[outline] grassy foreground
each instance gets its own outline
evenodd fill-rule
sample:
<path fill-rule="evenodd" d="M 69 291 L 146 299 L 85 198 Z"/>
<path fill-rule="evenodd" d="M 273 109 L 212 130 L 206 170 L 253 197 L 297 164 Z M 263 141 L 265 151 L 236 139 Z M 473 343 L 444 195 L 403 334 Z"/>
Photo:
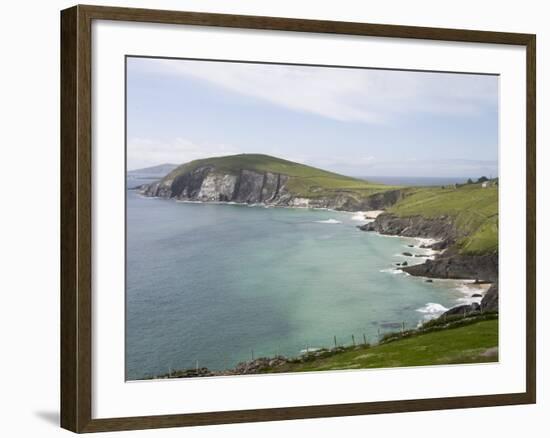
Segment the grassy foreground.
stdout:
<path fill-rule="evenodd" d="M 264 372 L 293 372 L 395 367 L 430 365 L 475 363 L 493 362 L 498 361 L 498 319 L 490 319 L 455 328 L 446 329 L 401 339 L 373 346 L 361 346 L 323 358 L 317 358 L 308 362 L 288 363 L 268 370 Z"/>
<path fill-rule="evenodd" d="M 435 218 L 441 216 L 452 217 L 457 228 L 466 236 L 458 244 L 461 253 L 468 254 L 485 254 L 498 251 L 498 187 L 494 185 L 484 188 L 479 184 L 469 184 L 455 188 L 451 186 L 445 187 L 416 188 L 408 191 L 405 196 L 387 211 L 402 217 L 420 215 L 427 218 Z"/>
<path fill-rule="evenodd" d="M 338 192 L 344 192 L 361 196 L 365 196 L 397 188 L 396 186 L 392 186 L 370 182 L 346 176 L 290 161 L 262 154 L 241 154 L 237 155 L 200 159 L 181 165 L 168 174 L 164 179 L 171 180 L 178 176 L 204 166 L 211 166 L 221 173 L 237 174 L 243 169 L 264 173 L 265 172 L 277 173 L 289 176 L 288 188 L 294 195 L 309 198 L 318 198 L 333 195 Z"/>

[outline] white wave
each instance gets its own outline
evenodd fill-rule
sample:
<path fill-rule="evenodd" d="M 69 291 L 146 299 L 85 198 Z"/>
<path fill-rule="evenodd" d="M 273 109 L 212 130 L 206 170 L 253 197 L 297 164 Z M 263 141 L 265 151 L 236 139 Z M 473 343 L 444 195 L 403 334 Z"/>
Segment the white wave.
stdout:
<path fill-rule="evenodd" d="M 474 294 L 484 295 L 490 286 L 489 284 L 476 284 L 474 280 L 470 280 L 472 281 L 459 284 L 455 289 L 457 291 L 464 295 L 458 298 L 457 302 L 464 304 L 480 303 L 483 297 L 473 297 Z"/>
<path fill-rule="evenodd" d="M 394 268 L 386 268 L 388 269 L 383 269 L 378 272 L 396 274 L 400 274 L 411 275 L 400 269 Z"/>
<path fill-rule="evenodd" d="M 343 222 L 333 219 L 326 219 L 328 220 L 323 220 L 315 221 L 315 223 L 332 224 L 339 224 Z"/>
<path fill-rule="evenodd" d="M 300 350 L 300 354 L 305 354 L 315 352 L 320 350 L 323 348 L 317 347 L 308 347 L 308 348 Z"/>
<path fill-rule="evenodd" d="M 355 212 L 352 216 L 351 219 L 357 221 L 365 222 L 366 220 L 365 216 L 365 212 L 357 211 L 359 212 Z"/>
<path fill-rule="evenodd" d="M 436 318 L 449 309 L 438 303 L 431 303 L 431 302 L 420 308 L 416 309 L 417 312 L 424 314 L 424 319 L 428 320 L 431 319 Z"/>

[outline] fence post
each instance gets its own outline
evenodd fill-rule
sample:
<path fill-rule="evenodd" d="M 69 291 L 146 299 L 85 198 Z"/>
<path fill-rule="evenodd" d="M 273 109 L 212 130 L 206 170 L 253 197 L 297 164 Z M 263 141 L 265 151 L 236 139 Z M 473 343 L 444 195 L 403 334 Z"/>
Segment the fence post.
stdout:
<path fill-rule="evenodd" d="M 337 347 L 337 339 L 335 335 L 334 336 L 334 345 L 336 349 Z"/>
<path fill-rule="evenodd" d="M 356 344 L 355 343 L 355 339 L 353 334 L 351 335 L 352 339 L 352 343 L 354 347 Z"/>
<path fill-rule="evenodd" d="M 366 336 L 363 332 L 363 339 L 365 346 L 367 343 Z"/>

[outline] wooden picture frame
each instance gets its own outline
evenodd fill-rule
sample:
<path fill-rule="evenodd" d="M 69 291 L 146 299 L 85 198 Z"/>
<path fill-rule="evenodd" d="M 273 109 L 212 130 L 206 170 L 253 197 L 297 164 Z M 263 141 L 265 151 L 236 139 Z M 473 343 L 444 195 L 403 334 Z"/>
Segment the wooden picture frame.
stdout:
<path fill-rule="evenodd" d="M 536 403 L 536 234 L 535 101 L 536 81 L 535 77 L 536 35 L 526 34 L 311 20 L 283 18 L 88 6 L 78 6 L 61 11 L 61 427 L 76 432 L 92 432 L 312 418 L 523 404 Z M 526 348 L 526 392 L 520 393 L 374 402 L 186 414 L 92 419 L 92 290 L 91 286 L 92 208 L 92 158 L 91 154 L 92 108 L 91 71 L 92 67 L 91 32 L 93 20 L 107 20 L 302 32 L 481 43 L 525 46 L 526 50 L 526 98 L 527 206 L 526 217 L 527 221 Z"/>

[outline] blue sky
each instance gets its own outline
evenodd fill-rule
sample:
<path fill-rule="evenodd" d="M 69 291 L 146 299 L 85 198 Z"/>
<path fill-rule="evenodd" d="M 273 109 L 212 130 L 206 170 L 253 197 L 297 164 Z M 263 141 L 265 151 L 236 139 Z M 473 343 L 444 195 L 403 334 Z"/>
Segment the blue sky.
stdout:
<path fill-rule="evenodd" d="M 128 170 L 166 163 L 183 163 L 199 158 L 240 153 L 263 153 L 353 176 L 432 176 L 437 177 L 498 176 L 498 76 L 278 65 L 141 58 L 127 58 L 127 144 Z"/>

